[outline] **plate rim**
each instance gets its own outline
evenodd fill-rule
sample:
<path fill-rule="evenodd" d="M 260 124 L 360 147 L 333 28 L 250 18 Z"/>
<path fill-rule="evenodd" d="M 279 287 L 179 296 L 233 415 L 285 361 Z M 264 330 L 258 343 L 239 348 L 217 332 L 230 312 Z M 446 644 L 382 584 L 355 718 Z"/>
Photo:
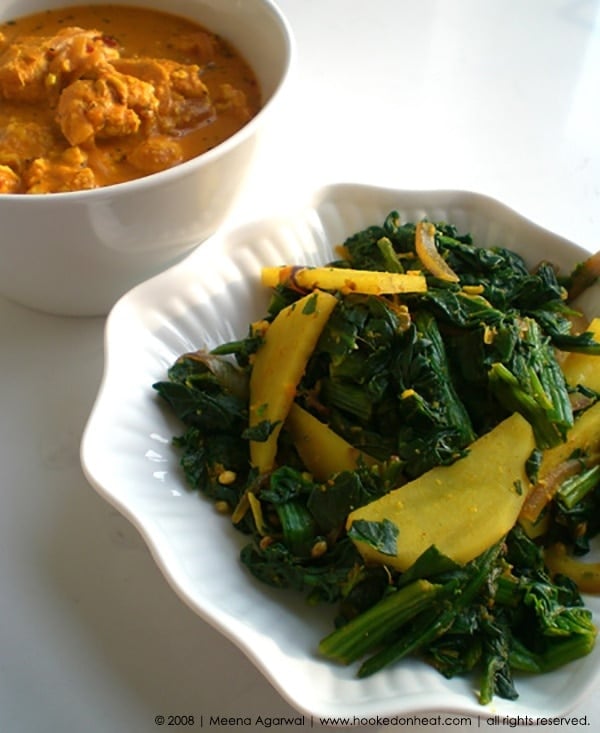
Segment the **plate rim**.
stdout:
<path fill-rule="evenodd" d="M 86 479 L 99 494 L 133 524 L 140 533 L 160 571 L 181 600 L 205 621 L 241 650 L 273 686 L 291 705 L 305 714 L 322 716 L 343 714 L 346 709 L 340 702 L 334 704 L 324 699 L 315 700 L 283 683 L 272 666 L 265 661 L 258 651 L 241 639 L 239 631 L 222 622 L 187 592 L 175 572 L 169 549 L 125 499 L 120 497 L 99 479 L 90 458 L 99 411 L 103 409 L 112 372 L 114 333 L 129 321 L 145 327 L 145 320 L 138 320 L 148 298 L 189 276 L 212 258 L 226 258 L 228 248 L 236 246 L 238 241 L 259 230 L 294 220 L 331 202 L 342 198 L 380 197 L 427 202 L 431 205 L 447 205 L 451 200 L 476 210 L 489 208 L 502 217 L 509 217 L 523 228 L 537 232 L 537 236 L 551 239 L 559 247 L 564 246 L 577 257 L 586 256 L 587 250 L 567 239 L 541 226 L 495 198 L 473 191 L 458 189 L 432 189 L 414 190 L 348 182 L 333 183 L 319 187 L 301 202 L 282 211 L 221 230 L 175 265 L 134 287 L 118 300 L 107 317 L 104 333 L 104 348 L 105 362 L 99 387 L 81 438 L 80 461 Z M 407 707 L 395 705 L 387 698 L 387 705 L 382 705 L 381 700 L 374 703 L 376 710 L 365 700 L 351 708 L 351 714 L 393 714 L 399 710 L 402 715 L 436 710 L 488 717 L 499 710 L 520 711 L 522 705 L 496 700 L 492 706 L 480 706 L 473 693 L 473 700 L 449 698 L 445 703 L 439 694 L 427 692 Z M 570 701 L 571 708 L 588 693 L 593 683 L 589 682 L 576 699 Z"/>

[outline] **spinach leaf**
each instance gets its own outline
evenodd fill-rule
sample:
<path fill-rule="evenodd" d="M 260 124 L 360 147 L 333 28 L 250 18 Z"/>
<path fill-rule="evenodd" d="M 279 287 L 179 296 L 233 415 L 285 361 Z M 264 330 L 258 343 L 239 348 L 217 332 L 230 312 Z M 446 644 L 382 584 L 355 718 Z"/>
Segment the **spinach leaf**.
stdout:
<path fill-rule="evenodd" d="M 395 524 L 386 518 L 379 522 L 363 520 L 357 520 L 353 522 L 348 534 L 349 538 L 368 544 L 379 552 L 386 555 L 395 555 L 396 551 L 396 542 L 399 530 Z"/>

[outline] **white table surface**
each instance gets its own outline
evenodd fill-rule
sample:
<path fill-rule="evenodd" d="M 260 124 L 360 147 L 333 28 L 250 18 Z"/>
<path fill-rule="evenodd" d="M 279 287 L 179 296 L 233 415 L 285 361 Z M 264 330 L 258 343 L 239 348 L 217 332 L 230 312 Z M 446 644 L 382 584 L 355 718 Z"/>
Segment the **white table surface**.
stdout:
<path fill-rule="evenodd" d="M 359 181 L 408 188 L 464 188 L 495 196 L 537 222 L 593 251 L 600 246 L 600 0 L 279 0 L 297 38 L 297 60 L 293 91 L 278 116 L 278 126 L 264 145 L 247 188 L 229 224 L 270 212 L 324 182 Z M 135 529 L 89 488 L 79 465 L 79 441 L 99 384 L 103 366 L 103 319 L 60 318 L 32 311 L 0 298 L 0 727 L 1 733 L 147 733 L 156 730 L 155 715 L 193 715 L 207 726 L 209 716 L 282 716 L 295 714 L 244 656 L 188 609 L 169 588 Z M 572 713 L 587 717 L 588 726 L 600 726 L 600 706 L 592 693 Z M 273 731 L 319 729 L 319 721 L 306 720 L 305 726 L 273 726 Z M 475 720 L 452 728 L 465 731 L 487 723 Z M 442 725 L 402 727 L 442 731 Z M 377 730 L 377 725 L 352 727 L 356 731 Z M 257 726 L 228 727 L 237 730 L 265 730 Z"/>

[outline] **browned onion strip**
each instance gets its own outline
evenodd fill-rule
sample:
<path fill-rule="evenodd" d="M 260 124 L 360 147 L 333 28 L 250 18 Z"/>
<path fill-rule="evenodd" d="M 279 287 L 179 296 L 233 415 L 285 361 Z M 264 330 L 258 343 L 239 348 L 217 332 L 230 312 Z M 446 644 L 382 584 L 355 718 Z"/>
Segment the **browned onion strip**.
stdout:
<path fill-rule="evenodd" d="M 536 522 L 545 506 L 551 501 L 558 490 L 563 481 L 581 471 L 583 466 L 582 461 L 578 459 L 570 459 L 559 464 L 535 484 L 528 496 L 522 508 L 520 516 L 525 519 L 531 522 Z"/>

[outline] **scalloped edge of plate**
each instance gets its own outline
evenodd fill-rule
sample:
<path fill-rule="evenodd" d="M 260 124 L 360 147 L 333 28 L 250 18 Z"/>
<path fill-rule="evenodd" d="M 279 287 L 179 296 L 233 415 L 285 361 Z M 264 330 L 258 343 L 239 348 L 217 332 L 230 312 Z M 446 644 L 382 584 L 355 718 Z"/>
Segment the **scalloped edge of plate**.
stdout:
<path fill-rule="evenodd" d="M 308 607 L 298 595 L 264 587 L 241 568 L 237 557 L 244 538 L 215 512 L 212 504 L 187 488 L 170 441 L 181 428 L 165 411 L 152 387 L 179 354 L 202 346 L 211 347 L 246 333 L 248 322 L 264 314 L 269 295 L 260 287 L 260 267 L 285 263 L 320 264 L 333 257 L 333 247 L 366 225 L 380 223 L 390 210 L 397 210 L 404 221 L 424 217 L 452 222 L 462 232 L 470 231 L 478 245 L 500 244 L 520 251 L 532 266 L 542 255 L 566 270 L 588 254 L 586 250 L 532 222 L 493 198 L 467 191 L 412 191 L 351 183 L 335 183 L 320 188 L 299 205 L 282 214 L 216 234 L 184 260 L 126 293 L 110 312 L 105 329 L 105 365 L 102 380 L 81 440 L 81 463 L 86 478 L 95 490 L 137 527 L 164 576 L 181 599 L 202 618 L 235 644 L 294 708 L 312 716 L 384 716 L 446 710 L 479 717 L 494 715 L 548 716 L 563 714 L 574 707 L 599 679 L 598 650 L 575 664 L 542 677 L 517 679 L 520 697 L 515 701 L 496 699 L 488 707 L 479 705 L 471 680 L 464 678 L 448 680 L 418 660 L 408 660 L 365 680 L 356 680 L 354 668 L 337 667 L 315 655 L 317 641 L 332 628 L 333 611 Z M 600 291 L 596 285 L 582 307 L 600 312 Z M 600 602 L 590 602 L 596 618 L 600 612 Z"/>

